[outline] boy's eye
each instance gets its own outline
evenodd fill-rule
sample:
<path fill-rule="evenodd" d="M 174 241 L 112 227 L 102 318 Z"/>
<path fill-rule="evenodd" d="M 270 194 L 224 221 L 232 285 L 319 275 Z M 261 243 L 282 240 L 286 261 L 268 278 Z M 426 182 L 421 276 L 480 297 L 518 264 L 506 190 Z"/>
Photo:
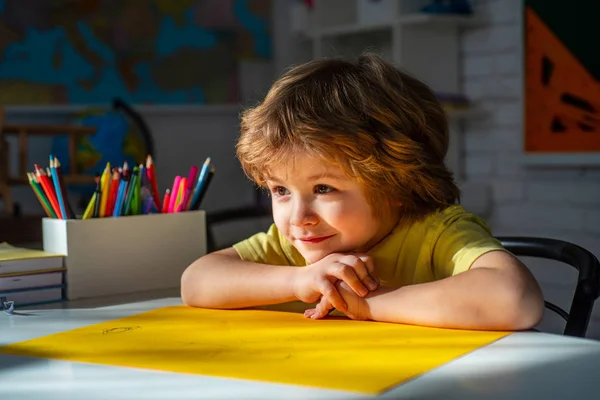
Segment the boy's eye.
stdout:
<path fill-rule="evenodd" d="M 289 194 L 289 192 L 286 188 L 281 186 L 277 186 L 272 189 L 272 192 L 279 196 L 285 196 Z"/>
<path fill-rule="evenodd" d="M 315 192 L 318 194 L 326 194 L 331 192 L 335 189 L 331 187 L 326 185 L 317 185 L 315 188 Z"/>

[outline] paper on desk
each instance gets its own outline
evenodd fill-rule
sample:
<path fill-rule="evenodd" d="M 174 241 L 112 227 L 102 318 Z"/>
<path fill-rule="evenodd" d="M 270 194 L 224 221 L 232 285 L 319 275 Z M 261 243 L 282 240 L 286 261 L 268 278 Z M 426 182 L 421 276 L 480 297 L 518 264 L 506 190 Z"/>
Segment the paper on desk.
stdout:
<path fill-rule="evenodd" d="M 339 318 L 320 320 L 307 319 L 301 314 L 259 310 L 214 310 L 196 309 L 183 306 L 173 306 L 1 347 L 0 353 L 176 372 L 292 384 L 373 394 L 379 393 L 505 336 L 510 332 L 496 332 L 449 330 L 371 322 L 355 321 Z"/>

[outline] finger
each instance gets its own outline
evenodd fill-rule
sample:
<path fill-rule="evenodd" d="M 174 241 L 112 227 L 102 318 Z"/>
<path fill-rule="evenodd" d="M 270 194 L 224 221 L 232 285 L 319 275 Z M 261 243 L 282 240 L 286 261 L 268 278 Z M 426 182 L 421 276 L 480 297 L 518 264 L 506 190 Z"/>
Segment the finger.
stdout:
<path fill-rule="evenodd" d="M 357 254 L 356 256 L 361 259 L 365 265 L 367 269 L 370 276 L 375 279 L 376 277 L 376 271 L 374 261 L 372 257 L 366 254 Z"/>
<path fill-rule="evenodd" d="M 361 319 L 357 316 L 360 314 L 360 303 L 362 302 L 355 297 L 353 298 L 349 298 L 348 300 L 351 304 L 348 309 L 344 314 L 349 318 L 354 320 Z M 344 299 L 349 294 L 351 294 L 351 290 L 348 285 L 341 281 L 340 281 L 335 284 L 335 287 Z"/>
<path fill-rule="evenodd" d="M 328 279 L 322 278 L 317 285 L 319 291 L 329 302 L 334 307 L 343 312 L 347 309 L 347 305 L 336 288 L 334 286 Z"/>
<path fill-rule="evenodd" d="M 324 297 L 323 297 L 317 306 L 311 318 L 316 319 L 318 319 L 326 317 L 333 308 L 333 307 L 329 301 Z"/>
<path fill-rule="evenodd" d="M 305 310 L 304 315 L 304 316 L 308 318 L 312 318 L 312 317 L 315 313 L 316 312 L 316 308 L 311 308 L 313 309 L 309 309 Z"/>
<path fill-rule="evenodd" d="M 367 263 L 373 264 L 371 258 L 365 255 L 347 255 L 339 260 L 338 262 L 341 262 L 351 266 L 354 270 L 361 282 L 370 290 L 376 290 L 378 286 L 377 282 L 371 277 Z"/>
<path fill-rule="evenodd" d="M 371 290 L 375 290 L 380 285 L 380 281 L 376 275 L 376 273 L 374 261 L 372 257 L 368 255 L 364 254 L 356 254 L 356 255 L 364 264 L 367 270 L 367 272 L 369 276 L 375 284 L 376 285 L 375 289 L 371 289 Z"/>
<path fill-rule="evenodd" d="M 340 262 L 336 262 L 330 266 L 329 275 L 333 276 L 340 280 L 345 282 L 349 286 L 350 286 L 355 293 L 360 296 L 363 297 L 367 295 L 369 291 L 365 285 L 359 277 L 356 270 L 351 266 L 347 264 Z M 346 258 L 346 260 L 352 262 L 356 263 L 355 259 L 362 264 L 362 261 L 358 260 L 358 258 L 354 257 L 354 261 L 352 258 Z"/>

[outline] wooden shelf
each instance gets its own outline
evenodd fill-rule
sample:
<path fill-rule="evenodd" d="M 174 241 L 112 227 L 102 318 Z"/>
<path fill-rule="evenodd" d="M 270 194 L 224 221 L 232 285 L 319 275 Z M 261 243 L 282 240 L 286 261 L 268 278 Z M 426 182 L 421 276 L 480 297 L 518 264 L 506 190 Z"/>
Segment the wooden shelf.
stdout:
<path fill-rule="evenodd" d="M 400 27 L 407 26 L 420 26 L 428 28 L 443 27 L 471 27 L 480 25 L 484 23 L 483 19 L 479 17 L 462 15 L 441 15 L 422 13 L 416 13 L 407 15 L 394 20 L 367 24 L 347 24 L 335 26 L 331 26 L 306 32 L 306 36 L 311 38 L 326 37 L 345 36 L 392 30 L 396 25 Z"/>
<path fill-rule="evenodd" d="M 383 23 L 365 24 L 351 24 L 327 27 L 316 31 L 314 33 L 308 32 L 308 36 L 314 38 L 319 37 L 324 37 L 343 36 L 356 34 L 360 34 L 390 30 L 393 28 L 394 22 L 381 22 Z"/>
<path fill-rule="evenodd" d="M 445 109 L 449 119 L 467 119 L 472 118 L 481 117 L 485 115 L 485 111 L 475 106 L 463 109 Z"/>
<path fill-rule="evenodd" d="M 97 127 L 70 125 L 11 125 L 7 124 L 2 127 L 2 132 L 5 134 L 15 135 L 25 131 L 29 134 L 40 136 L 51 136 L 75 134 L 78 135 L 87 135 L 95 133 L 97 131 Z"/>
<path fill-rule="evenodd" d="M 414 26 L 421 25 L 432 28 L 437 26 L 446 27 L 471 27 L 481 25 L 484 23 L 484 19 L 475 16 L 461 15 L 445 15 L 422 13 L 415 13 L 401 17 L 398 21 L 399 24 L 405 26 Z"/>

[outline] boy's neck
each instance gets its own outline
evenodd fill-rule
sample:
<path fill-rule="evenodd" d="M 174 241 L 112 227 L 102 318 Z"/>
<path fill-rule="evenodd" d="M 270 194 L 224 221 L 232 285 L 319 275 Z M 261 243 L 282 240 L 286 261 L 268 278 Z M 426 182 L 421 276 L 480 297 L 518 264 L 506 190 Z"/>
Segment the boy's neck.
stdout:
<path fill-rule="evenodd" d="M 362 249 L 357 249 L 358 252 L 368 252 L 392 233 L 400 221 L 401 216 L 400 207 L 393 207 L 387 215 L 380 217 L 376 217 L 381 219 L 381 224 L 380 228 L 370 241 L 365 244 Z"/>

